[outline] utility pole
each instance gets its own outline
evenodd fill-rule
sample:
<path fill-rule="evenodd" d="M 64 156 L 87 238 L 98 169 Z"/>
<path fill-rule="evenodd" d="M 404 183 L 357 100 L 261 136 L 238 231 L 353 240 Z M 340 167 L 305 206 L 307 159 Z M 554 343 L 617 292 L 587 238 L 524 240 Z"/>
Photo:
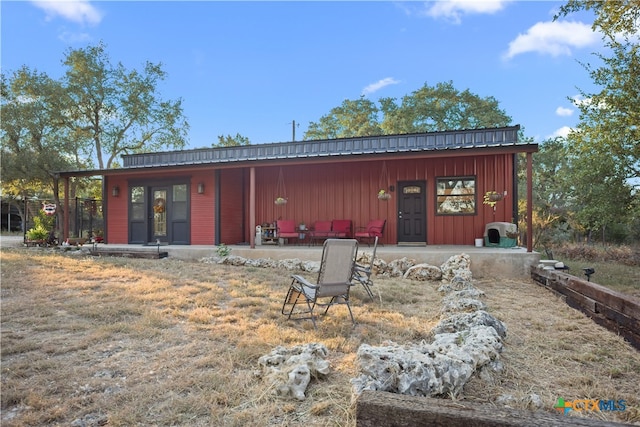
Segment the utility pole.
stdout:
<path fill-rule="evenodd" d="M 292 141 L 295 141 L 296 139 L 296 135 L 295 137 L 296 131 L 296 123 L 294 119 L 292 122 Z M 298 125 L 299 127 L 299 124 Z"/>

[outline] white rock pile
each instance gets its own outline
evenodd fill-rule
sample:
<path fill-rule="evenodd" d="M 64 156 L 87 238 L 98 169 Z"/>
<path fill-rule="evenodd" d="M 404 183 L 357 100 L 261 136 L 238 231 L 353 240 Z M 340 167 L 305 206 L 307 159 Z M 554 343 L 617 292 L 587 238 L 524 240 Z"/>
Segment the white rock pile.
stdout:
<path fill-rule="evenodd" d="M 351 380 L 353 391 L 356 396 L 365 390 L 377 390 L 417 396 L 457 396 L 472 376 L 484 369 L 500 370 L 499 354 L 503 347 L 502 341 L 506 336 L 506 326 L 501 322 L 485 311 L 485 304 L 478 299 L 485 295 L 471 284 L 470 261 L 468 255 L 463 254 L 452 257 L 440 267 L 444 282 L 438 290 L 444 294 L 441 320 L 432 331 L 433 341 L 401 345 L 391 342 L 384 346 L 361 345 L 357 353 L 357 364 L 361 375 Z"/>
<path fill-rule="evenodd" d="M 275 391 L 279 395 L 283 397 L 293 397 L 299 400 L 305 400 L 305 391 L 312 378 L 322 378 L 329 374 L 330 366 L 326 358 L 328 351 L 324 345 L 319 343 L 304 344 L 288 349 L 281 346 L 275 348 L 270 354 L 260 357 L 258 362 L 261 367 L 261 371 L 255 374 L 264 379 Z"/>

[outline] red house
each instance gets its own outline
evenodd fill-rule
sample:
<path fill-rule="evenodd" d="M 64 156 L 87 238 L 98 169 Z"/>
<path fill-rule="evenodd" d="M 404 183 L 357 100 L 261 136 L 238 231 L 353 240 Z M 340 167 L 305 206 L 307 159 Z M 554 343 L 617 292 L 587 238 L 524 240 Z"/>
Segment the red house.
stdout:
<path fill-rule="evenodd" d="M 170 244 L 209 245 L 247 243 L 254 245 L 256 225 L 275 223 L 279 218 L 312 225 L 315 221 L 343 219 L 351 220 L 354 228 L 365 226 L 371 219 L 385 219 L 386 225 L 382 240 L 383 244 L 432 245 L 472 245 L 475 238 L 482 237 L 487 223 L 517 221 L 517 155 L 525 152 L 527 161 L 527 194 L 529 218 L 531 209 L 531 174 L 532 154 L 538 150 L 537 144 L 518 143 L 519 126 L 510 127 L 279 143 L 125 155 L 122 169 L 61 172 L 67 195 L 70 177 L 103 175 L 105 239 L 108 243 L 141 244 L 158 241 Z M 488 192 L 500 201 L 489 204 L 483 203 Z M 390 196 L 389 200 L 377 197 L 381 190 Z M 278 198 L 286 199 L 286 204 L 276 204 Z M 68 237 L 68 225 L 63 234 Z"/>

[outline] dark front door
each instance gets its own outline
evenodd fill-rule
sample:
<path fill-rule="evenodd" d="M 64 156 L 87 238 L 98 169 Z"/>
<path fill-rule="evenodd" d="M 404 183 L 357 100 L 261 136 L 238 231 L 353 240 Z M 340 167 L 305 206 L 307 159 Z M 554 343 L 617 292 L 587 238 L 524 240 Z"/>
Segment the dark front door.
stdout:
<path fill-rule="evenodd" d="M 398 238 L 398 244 L 406 243 L 413 244 L 426 244 L 426 195 L 425 193 L 426 185 L 425 181 L 407 181 L 405 182 L 398 182 L 398 228 L 397 232 Z"/>

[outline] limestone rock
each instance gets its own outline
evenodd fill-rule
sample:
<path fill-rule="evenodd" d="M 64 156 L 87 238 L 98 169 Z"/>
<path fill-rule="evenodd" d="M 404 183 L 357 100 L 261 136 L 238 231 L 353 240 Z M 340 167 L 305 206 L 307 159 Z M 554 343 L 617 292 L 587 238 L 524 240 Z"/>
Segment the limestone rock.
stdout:
<path fill-rule="evenodd" d="M 270 354 L 260 357 L 258 362 L 261 367 L 261 371 L 256 373 L 272 385 L 278 394 L 284 396 L 291 396 L 299 400 L 304 400 L 307 387 L 312 378 L 321 378 L 329 374 L 330 366 L 326 358 L 328 351 L 324 345 L 319 343 L 304 344 L 288 349 L 281 346 L 276 347 Z"/>
<path fill-rule="evenodd" d="M 404 279 L 408 279 L 424 281 L 434 281 L 441 280 L 442 276 L 442 272 L 439 267 L 426 264 L 419 264 L 411 267 L 406 271 L 403 277 Z"/>
<path fill-rule="evenodd" d="M 403 258 L 391 261 L 387 266 L 386 272 L 392 277 L 402 277 L 407 270 L 411 267 L 415 265 L 415 261 L 404 257 Z"/>
<path fill-rule="evenodd" d="M 222 265 L 223 264 L 235 266 L 241 266 L 245 265 L 246 261 L 246 259 L 242 257 L 233 255 L 229 255 L 221 260 Z"/>
<path fill-rule="evenodd" d="M 456 299 L 450 299 L 445 301 L 441 309 L 441 313 L 446 314 L 461 312 L 471 312 L 479 310 L 486 310 L 486 304 L 479 300 L 474 298 L 458 298 Z"/>
<path fill-rule="evenodd" d="M 443 293 L 447 293 L 469 289 L 475 289 L 471 281 L 471 280 L 464 278 L 460 276 L 455 276 L 450 282 L 446 282 L 442 283 L 438 289 L 439 292 Z"/>
<path fill-rule="evenodd" d="M 278 268 L 282 268 L 288 270 L 300 270 L 301 265 L 301 261 L 298 259 L 285 259 L 278 261 L 278 263 L 277 264 Z"/>
<path fill-rule="evenodd" d="M 363 343 L 358 350 L 356 361 L 360 372 L 359 376 L 351 380 L 353 391 L 356 396 L 365 390 L 378 390 L 418 396 L 456 396 L 461 393 L 465 384 L 474 374 L 487 379 L 492 379 L 492 374 L 502 370 L 499 354 L 503 348 L 502 340 L 506 335 L 506 326 L 485 311 L 486 306 L 480 299 L 485 294 L 473 286 L 469 257 L 464 254 L 452 257 L 439 268 L 425 265 L 409 266 L 404 277 L 414 279 L 427 275 L 426 270 L 441 270 L 443 283 L 438 290 L 444 294 L 441 311 L 443 318 L 431 333 L 432 343 L 409 344 L 402 346 L 392 343 L 377 348 Z M 393 267 L 398 271 L 403 265 L 397 262 Z"/>
<path fill-rule="evenodd" d="M 468 330 L 476 326 L 491 326 L 503 340 L 506 337 L 507 331 L 506 325 L 484 310 L 479 310 L 471 313 L 456 313 L 442 320 L 436 325 L 432 331 L 433 334 L 452 333 L 465 330 Z"/>
<path fill-rule="evenodd" d="M 469 255 L 463 253 L 461 254 L 452 256 L 446 261 L 441 265 L 442 275 L 442 280 L 449 281 L 457 275 L 461 275 L 466 276 L 470 274 L 470 270 L 471 262 Z"/>
<path fill-rule="evenodd" d="M 302 271 L 311 272 L 318 272 L 320 268 L 320 262 L 318 261 L 303 261 L 300 266 L 300 267 Z"/>

